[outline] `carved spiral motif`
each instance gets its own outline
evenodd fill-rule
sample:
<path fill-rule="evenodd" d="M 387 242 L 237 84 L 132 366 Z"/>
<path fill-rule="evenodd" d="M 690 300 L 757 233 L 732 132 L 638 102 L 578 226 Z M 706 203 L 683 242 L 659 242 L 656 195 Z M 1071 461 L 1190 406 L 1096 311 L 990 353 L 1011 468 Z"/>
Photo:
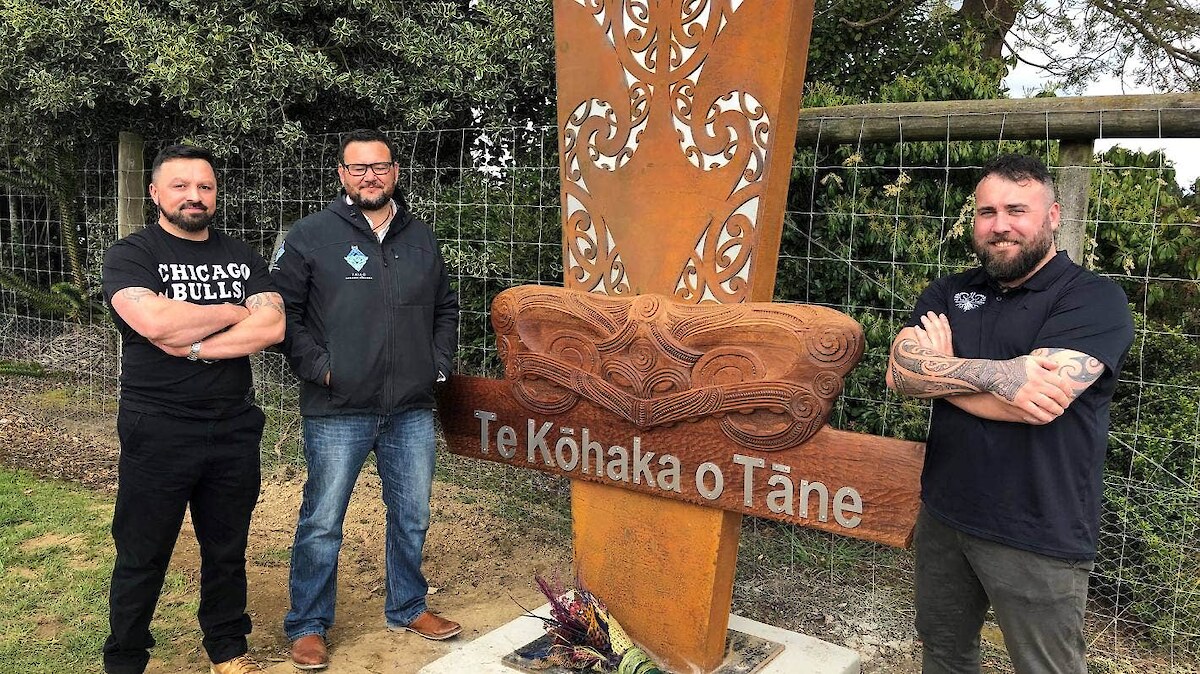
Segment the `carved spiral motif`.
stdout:
<path fill-rule="evenodd" d="M 491 321 L 495 332 L 499 335 L 509 334 L 513 332 L 516 319 L 517 309 L 512 299 L 507 296 L 500 296 L 492 303 L 491 310 Z"/>
<path fill-rule="evenodd" d="M 812 421 L 824 419 L 826 412 L 824 402 L 811 391 L 804 388 L 800 388 L 794 392 L 789 403 L 789 412 L 796 421 L 806 425 Z"/>
<path fill-rule="evenodd" d="M 650 341 L 644 338 L 637 338 L 630 346 L 627 353 L 627 356 L 630 362 L 638 371 L 647 372 L 654 368 L 657 362 L 657 353 L 658 351 Z"/>
<path fill-rule="evenodd" d="M 661 303 L 658 297 L 651 295 L 639 295 L 633 301 L 631 308 L 631 314 L 635 319 L 644 320 L 652 319 L 660 311 Z"/>
<path fill-rule="evenodd" d="M 814 382 L 814 389 L 817 395 L 827 400 L 835 398 L 841 393 L 843 385 L 842 378 L 834 372 L 829 371 L 825 371 L 816 375 Z"/>
<path fill-rule="evenodd" d="M 826 363 L 837 363 L 848 358 L 855 343 L 854 337 L 843 330 L 835 328 L 820 328 L 810 333 L 806 341 L 809 355 L 818 361 Z"/>
<path fill-rule="evenodd" d="M 585 336 L 577 334 L 568 333 L 557 336 L 549 345 L 548 353 L 563 364 L 584 372 L 595 372 L 599 371 L 600 356 L 594 343 Z"/>

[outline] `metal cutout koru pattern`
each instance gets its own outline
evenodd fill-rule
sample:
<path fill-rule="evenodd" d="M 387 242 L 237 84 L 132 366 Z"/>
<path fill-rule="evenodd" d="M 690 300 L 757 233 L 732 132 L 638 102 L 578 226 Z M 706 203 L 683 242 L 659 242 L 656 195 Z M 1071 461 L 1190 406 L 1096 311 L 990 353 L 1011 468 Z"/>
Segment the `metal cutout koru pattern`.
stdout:
<path fill-rule="evenodd" d="M 689 305 L 658 294 L 619 298 L 557 288 L 524 286 L 502 291 L 492 304 L 492 319 L 505 372 L 517 400 L 526 408 L 545 416 L 564 413 L 583 398 L 644 429 L 715 417 L 726 435 L 742 446 L 767 452 L 801 444 L 823 426 L 842 387 L 842 377 L 858 362 L 863 350 L 863 332 L 854 320 L 834 310 L 814 306 L 759 303 Z"/>
<path fill-rule="evenodd" d="M 773 133 L 770 109 L 747 86 L 754 86 L 756 74 L 745 74 L 744 53 L 731 56 L 720 48 L 723 39 L 746 42 L 747 22 L 762 22 L 757 0 L 669 0 L 651 10 L 640 0 L 576 0 L 562 4 L 561 28 L 569 25 L 579 53 L 597 55 L 582 66 L 587 77 L 560 78 L 560 147 L 563 176 L 564 249 L 569 287 L 615 295 L 669 289 L 682 302 L 742 302 L 748 298 L 751 261 L 761 214 L 764 174 Z"/>

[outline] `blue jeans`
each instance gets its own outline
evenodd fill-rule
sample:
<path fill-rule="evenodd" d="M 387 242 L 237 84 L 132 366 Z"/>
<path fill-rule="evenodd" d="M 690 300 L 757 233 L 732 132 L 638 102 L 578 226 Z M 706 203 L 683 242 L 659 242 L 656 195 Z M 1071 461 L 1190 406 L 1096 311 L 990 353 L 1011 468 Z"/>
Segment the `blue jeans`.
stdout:
<path fill-rule="evenodd" d="M 386 586 L 385 617 L 389 625 L 408 625 L 426 609 L 427 582 L 421 571 L 422 553 L 430 518 L 430 500 L 436 448 L 433 411 L 428 409 L 412 409 L 389 415 L 359 414 L 304 418 L 305 455 L 308 471 L 292 554 L 289 586 L 292 605 L 283 625 L 290 641 L 312 633 L 324 636 L 334 622 L 338 557 L 343 537 L 343 524 L 353 487 L 369 452 L 375 450 L 386 509 Z"/>

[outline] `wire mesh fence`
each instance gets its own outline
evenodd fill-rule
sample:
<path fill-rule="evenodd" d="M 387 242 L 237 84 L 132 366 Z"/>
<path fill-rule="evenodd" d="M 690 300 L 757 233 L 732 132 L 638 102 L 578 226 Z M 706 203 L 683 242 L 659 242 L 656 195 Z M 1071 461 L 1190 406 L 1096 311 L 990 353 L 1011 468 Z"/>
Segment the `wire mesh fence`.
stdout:
<path fill-rule="evenodd" d="M 1085 251 L 1089 267 L 1124 286 L 1137 316 L 1137 334 L 1113 406 L 1101 539 L 1088 613 L 1093 671 L 1194 671 L 1200 664 L 1200 466 L 1200 202 L 1177 184 L 1164 156 L 1112 150 L 1084 168 L 1090 175 Z M 1020 150 L 1058 162 L 1058 142 L 1048 139 L 1028 140 L 817 143 L 796 153 L 777 278 L 776 301 L 813 303 L 842 310 L 863 324 L 869 345 L 830 422 L 839 427 L 895 437 L 923 439 L 929 417 L 927 405 L 891 395 L 883 384 L 888 344 L 929 280 L 973 265 L 969 244 L 971 195 L 978 164 L 1000 151 Z M 462 303 L 458 371 L 496 377 L 500 367 L 486 312 L 495 294 L 520 283 L 562 284 L 557 142 L 554 128 L 511 128 L 395 132 L 401 188 L 413 211 L 435 227 Z M 31 365 L 72 374 L 99 408 L 112 405 L 117 395 L 118 340 L 97 296 L 102 255 L 117 236 L 117 146 L 91 147 L 68 176 L 78 192 L 68 215 L 11 155 L 0 170 L 0 363 L 15 371 Z M 745 520 L 734 599 L 737 612 L 801 632 L 817 631 L 867 652 L 886 654 L 887 641 L 827 624 L 834 610 L 859 615 L 879 633 L 912 640 L 912 556 L 907 552 L 762 520 Z M 290 222 L 322 208 L 339 193 L 336 175 L 337 138 L 330 136 L 261 156 L 233 156 L 220 165 L 219 225 L 270 255 Z M 569 531 L 569 489 L 565 480 L 447 455 L 439 467 L 439 479 L 492 488 L 511 515 L 555 531 Z M 281 355 L 269 353 L 254 357 L 257 395 L 269 419 L 263 443 L 264 461 L 299 465 L 301 436 L 296 383 Z M 72 261 L 66 241 L 74 236 L 85 252 L 79 265 Z"/>

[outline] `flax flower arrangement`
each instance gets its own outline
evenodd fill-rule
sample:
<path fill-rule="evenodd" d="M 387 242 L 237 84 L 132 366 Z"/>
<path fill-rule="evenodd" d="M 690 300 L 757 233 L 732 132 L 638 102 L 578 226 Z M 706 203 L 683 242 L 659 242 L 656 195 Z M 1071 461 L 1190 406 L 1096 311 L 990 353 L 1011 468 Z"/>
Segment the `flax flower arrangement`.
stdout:
<path fill-rule="evenodd" d="M 602 601 L 577 582 L 575 587 L 567 587 L 559 582 L 551 583 L 540 577 L 535 577 L 536 583 L 549 600 L 551 607 L 551 618 L 543 619 L 552 642 L 547 652 L 537 659 L 547 668 L 557 666 L 575 670 L 623 674 L 665 674 L 641 648 L 635 646 L 618 622 L 612 617 Z"/>

